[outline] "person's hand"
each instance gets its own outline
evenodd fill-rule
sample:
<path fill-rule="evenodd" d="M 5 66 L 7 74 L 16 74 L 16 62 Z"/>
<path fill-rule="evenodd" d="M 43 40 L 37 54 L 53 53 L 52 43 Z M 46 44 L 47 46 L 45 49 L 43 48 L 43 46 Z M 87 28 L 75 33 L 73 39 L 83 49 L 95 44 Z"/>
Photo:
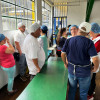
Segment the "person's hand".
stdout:
<path fill-rule="evenodd" d="M 19 53 L 21 57 L 22 53 L 22 52 Z"/>
<path fill-rule="evenodd" d="M 91 72 L 96 72 L 96 70 L 93 66 L 91 69 Z"/>
<path fill-rule="evenodd" d="M 10 43 L 8 38 L 6 36 L 6 40 L 8 44 Z"/>
<path fill-rule="evenodd" d="M 68 65 L 66 64 L 64 64 L 65 68 L 68 68 Z"/>
<path fill-rule="evenodd" d="M 38 74 L 40 71 L 40 67 L 38 67 L 37 70 Z"/>

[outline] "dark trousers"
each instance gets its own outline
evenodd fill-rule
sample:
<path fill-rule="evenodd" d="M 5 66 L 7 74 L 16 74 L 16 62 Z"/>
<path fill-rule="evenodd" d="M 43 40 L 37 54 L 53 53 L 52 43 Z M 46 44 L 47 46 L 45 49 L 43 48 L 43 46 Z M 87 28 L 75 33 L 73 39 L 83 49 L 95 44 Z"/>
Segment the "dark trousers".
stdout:
<path fill-rule="evenodd" d="M 60 57 L 61 57 L 61 51 L 56 51 L 57 56 Z"/>
<path fill-rule="evenodd" d="M 20 57 L 19 62 L 20 72 L 20 76 L 24 76 L 26 72 L 27 64 L 25 54 L 22 54 Z"/>
<path fill-rule="evenodd" d="M 89 97 L 90 96 L 92 95 L 94 91 L 96 86 L 96 81 L 95 83 L 96 77 L 96 73 L 93 73 L 90 86 L 88 93 Z"/>

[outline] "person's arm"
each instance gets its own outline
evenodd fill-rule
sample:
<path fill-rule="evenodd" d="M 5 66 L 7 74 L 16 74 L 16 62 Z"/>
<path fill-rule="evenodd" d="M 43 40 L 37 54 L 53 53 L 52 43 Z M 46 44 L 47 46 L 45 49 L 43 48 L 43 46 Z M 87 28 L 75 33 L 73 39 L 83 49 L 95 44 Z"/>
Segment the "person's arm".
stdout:
<path fill-rule="evenodd" d="M 37 72 L 40 72 L 40 68 L 38 64 L 38 59 L 32 59 L 35 66 L 36 66 L 37 70 Z"/>
<path fill-rule="evenodd" d="M 65 53 L 63 51 L 61 54 L 61 57 L 64 63 L 65 68 L 69 67 L 67 66 L 68 64 L 67 57 Z"/>
<path fill-rule="evenodd" d="M 99 67 L 99 60 L 98 56 L 94 57 L 92 59 L 94 66 L 92 70 L 92 72 L 96 72 Z"/>
<path fill-rule="evenodd" d="M 15 41 L 16 48 L 21 56 L 22 53 L 21 49 L 19 43 L 20 42 Z"/>
<path fill-rule="evenodd" d="M 64 64 L 66 64 L 66 54 L 62 52 L 61 55 L 62 61 L 63 59 Z"/>
<path fill-rule="evenodd" d="M 61 57 L 64 63 L 64 65 L 67 69 L 68 65 L 67 54 L 65 54 L 69 52 L 67 52 L 68 50 L 67 51 L 68 47 L 69 40 L 66 40 L 62 49 Z"/>
<path fill-rule="evenodd" d="M 88 42 L 91 42 L 87 45 L 89 46 L 88 49 L 88 53 L 90 56 L 94 65 L 94 66 L 91 71 L 94 72 L 96 72 L 99 66 L 99 60 L 96 49 L 93 42 L 91 40 Z"/>
<path fill-rule="evenodd" d="M 13 54 L 15 51 L 14 47 L 11 45 L 8 38 L 6 38 L 6 42 L 7 41 L 9 47 L 7 47 L 7 50 L 6 48 L 5 53 L 9 54 Z"/>

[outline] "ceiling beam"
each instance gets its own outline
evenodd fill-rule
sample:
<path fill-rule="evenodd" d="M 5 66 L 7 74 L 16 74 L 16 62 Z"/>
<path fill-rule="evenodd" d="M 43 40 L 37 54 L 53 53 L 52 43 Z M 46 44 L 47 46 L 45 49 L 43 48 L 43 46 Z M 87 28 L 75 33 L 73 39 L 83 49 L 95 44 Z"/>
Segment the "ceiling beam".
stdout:
<path fill-rule="evenodd" d="M 90 17 L 94 3 L 95 0 L 88 0 L 87 3 L 86 16 L 86 17 L 85 21 L 88 22 L 89 22 Z"/>
<path fill-rule="evenodd" d="M 80 4 L 72 4 L 74 5 L 68 4 L 64 4 L 60 5 L 51 5 L 55 7 L 56 6 L 80 6 Z"/>

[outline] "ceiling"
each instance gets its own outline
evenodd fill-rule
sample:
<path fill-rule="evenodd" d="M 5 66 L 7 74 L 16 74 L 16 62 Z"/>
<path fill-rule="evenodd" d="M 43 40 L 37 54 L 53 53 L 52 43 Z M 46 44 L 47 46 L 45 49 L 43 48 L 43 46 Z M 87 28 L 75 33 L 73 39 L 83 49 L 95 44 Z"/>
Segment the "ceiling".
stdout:
<path fill-rule="evenodd" d="M 69 6 L 80 5 L 80 2 L 83 2 L 88 0 L 45 0 L 48 1 L 53 5 L 51 6 Z"/>
<path fill-rule="evenodd" d="M 88 0 L 47 0 L 53 3 L 63 3 L 67 2 L 71 3 L 72 2 L 77 2 L 86 1 Z"/>

